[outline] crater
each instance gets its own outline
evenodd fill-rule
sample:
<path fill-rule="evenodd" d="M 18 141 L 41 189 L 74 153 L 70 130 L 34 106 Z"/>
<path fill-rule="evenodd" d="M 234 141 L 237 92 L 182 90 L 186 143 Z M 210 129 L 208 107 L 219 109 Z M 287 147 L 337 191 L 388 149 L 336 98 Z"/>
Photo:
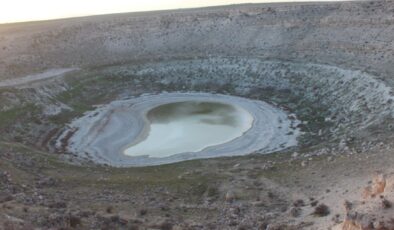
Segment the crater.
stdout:
<path fill-rule="evenodd" d="M 350 30 L 344 30 L 337 20 L 327 19 L 322 11 L 331 12 L 331 8 L 296 5 L 294 9 L 280 6 L 278 12 L 291 15 L 284 17 L 264 8 L 217 9 L 211 12 L 198 11 L 178 14 L 166 13 L 157 15 L 113 16 L 103 19 L 90 18 L 85 21 L 67 21 L 41 25 L 34 40 L 30 30 L 10 30 L 0 27 L 7 35 L 0 41 L 3 47 L 11 47 L 0 54 L 1 95 L 0 124 L 3 141 L 19 143 L 53 153 L 61 153 L 78 163 L 81 159 L 114 166 L 138 166 L 163 164 L 193 159 L 268 153 L 292 150 L 304 153 L 312 149 L 333 150 L 350 148 L 360 151 L 372 143 L 378 143 L 392 135 L 394 114 L 390 50 L 381 45 L 373 46 L 374 52 L 370 52 L 375 35 L 365 36 L 365 28 L 346 24 Z M 235 111 L 215 120 L 210 114 L 198 114 L 179 117 L 175 111 L 165 119 L 157 114 L 174 107 L 187 107 L 185 104 L 213 103 L 217 109 L 224 106 Z M 320 28 L 322 21 L 336 29 L 322 39 L 309 27 Z M 232 131 L 222 131 L 233 127 L 229 125 L 217 125 L 216 120 L 232 120 L 236 128 Z M 189 126 L 191 121 L 198 121 L 207 136 Z M 356 10 L 354 16 L 364 22 L 372 13 L 364 15 Z M 313 15 L 307 23 L 298 19 L 298 15 Z M 382 19 L 372 18 L 370 26 L 374 26 Z M 351 29 L 356 39 L 346 39 Z M 390 36 L 384 36 L 388 45 L 392 40 Z M 164 150 L 176 143 L 176 149 Z M 166 132 L 156 127 L 165 126 Z M 148 24 L 151 29 L 142 31 Z M 153 139 L 159 144 L 151 145 Z M 171 129 L 177 127 L 178 134 Z M 214 135 L 217 130 L 222 135 Z M 341 20 L 349 16 L 340 16 Z"/>
<path fill-rule="evenodd" d="M 392 214 L 389 203 L 394 201 L 394 193 L 386 189 L 380 195 L 385 199 L 370 199 L 376 184 L 392 184 L 394 157 L 394 6 L 393 1 L 339 1 L 323 3 L 285 3 L 251 4 L 171 11 L 128 13 L 48 21 L 0 25 L 0 226 L 41 229 L 72 227 L 77 228 L 134 229 L 169 228 L 256 229 L 263 228 L 310 229 L 330 229 L 341 228 L 338 222 L 359 224 L 358 220 L 348 219 L 358 215 L 363 222 L 388 228 Z M 362 199 L 355 196 L 377 168 L 380 172 L 364 190 Z M 346 200 L 346 210 L 342 210 L 342 200 Z"/>

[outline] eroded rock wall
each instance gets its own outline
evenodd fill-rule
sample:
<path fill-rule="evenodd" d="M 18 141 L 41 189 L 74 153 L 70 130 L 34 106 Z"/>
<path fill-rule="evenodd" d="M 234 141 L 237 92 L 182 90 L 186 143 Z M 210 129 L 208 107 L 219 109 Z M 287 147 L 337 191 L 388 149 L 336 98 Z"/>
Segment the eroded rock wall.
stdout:
<path fill-rule="evenodd" d="M 162 62 L 137 66 L 122 67 L 116 70 L 111 68 L 109 72 L 122 72 L 140 77 L 149 76 L 165 85 L 174 84 L 181 84 L 180 88 L 186 90 L 201 90 L 205 84 L 207 90 L 217 91 L 224 88 L 229 93 L 249 97 L 258 91 L 260 95 L 271 88 L 277 91 L 288 90 L 291 94 L 296 95 L 298 99 L 322 109 L 322 115 L 325 120 L 332 123 L 331 133 L 354 135 L 360 131 L 372 125 L 381 125 L 394 117 L 393 102 L 394 98 L 392 89 L 369 74 L 358 71 L 346 70 L 331 66 L 324 65 L 269 61 L 250 58 L 211 58 L 211 59 Z M 388 132 L 392 128 L 384 126 Z"/>
<path fill-rule="evenodd" d="M 394 71 L 393 55 L 394 41 L 394 3 L 390 1 L 373 1 L 369 2 L 314 3 L 292 4 L 287 3 L 277 4 L 244 5 L 227 7 L 174 11 L 112 15 L 33 23 L 0 25 L 0 78 L 16 77 L 52 68 L 78 66 L 94 66 L 117 63 L 123 63 L 133 60 L 164 59 L 200 56 L 257 56 L 267 59 L 275 59 L 333 65 L 346 69 L 367 71 L 393 84 L 392 75 Z"/>

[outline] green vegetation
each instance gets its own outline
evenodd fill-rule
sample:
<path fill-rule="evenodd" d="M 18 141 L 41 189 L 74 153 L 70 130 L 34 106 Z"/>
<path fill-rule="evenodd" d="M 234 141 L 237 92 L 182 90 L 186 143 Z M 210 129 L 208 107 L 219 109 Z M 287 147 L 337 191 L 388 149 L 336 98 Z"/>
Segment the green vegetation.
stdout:
<path fill-rule="evenodd" d="M 16 107 L 2 112 L 0 112 L 0 127 L 3 128 L 7 126 L 9 126 L 18 122 L 19 121 L 30 119 L 35 117 L 35 115 L 39 114 L 41 108 L 31 103 L 20 107 Z"/>

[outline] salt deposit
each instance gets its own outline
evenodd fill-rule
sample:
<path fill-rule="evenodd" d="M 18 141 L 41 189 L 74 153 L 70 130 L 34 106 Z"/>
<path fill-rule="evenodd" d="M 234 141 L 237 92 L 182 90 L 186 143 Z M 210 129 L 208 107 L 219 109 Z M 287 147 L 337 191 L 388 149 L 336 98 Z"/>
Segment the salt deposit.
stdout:
<path fill-rule="evenodd" d="M 157 95 L 147 95 L 127 100 L 115 101 L 107 105 L 102 106 L 80 118 L 72 122 L 59 138 L 57 144 L 59 148 L 64 142 L 68 143 L 67 150 L 79 155 L 86 154 L 96 162 L 119 166 L 141 166 L 162 164 L 194 159 L 241 155 L 249 154 L 258 150 L 263 153 L 267 153 L 280 150 L 297 145 L 297 138 L 299 131 L 296 127 L 298 120 L 288 119 L 288 115 L 280 109 L 263 102 L 232 96 L 204 93 L 165 93 Z M 236 132 L 212 143 L 200 145 L 191 149 L 186 148 L 181 151 L 167 151 L 163 154 L 163 149 L 157 148 L 150 149 L 150 154 L 136 154 L 140 149 L 126 153 L 134 156 L 128 156 L 123 152 L 133 143 L 139 143 L 145 140 L 150 128 L 150 124 L 147 118 L 147 113 L 160 105 L 188 101 L 211 103 L 221 103 L 233 106 L 238 113 L 242 111 L 243 115 L 236 119 L 240 124 Z M 167 132 L 160 135 L 171 135 L 172 130 Z M 253 119 L 253 124 L 250 128 L 248 124 Z M 181 135 L 175 134 L 179 138 Z"/>

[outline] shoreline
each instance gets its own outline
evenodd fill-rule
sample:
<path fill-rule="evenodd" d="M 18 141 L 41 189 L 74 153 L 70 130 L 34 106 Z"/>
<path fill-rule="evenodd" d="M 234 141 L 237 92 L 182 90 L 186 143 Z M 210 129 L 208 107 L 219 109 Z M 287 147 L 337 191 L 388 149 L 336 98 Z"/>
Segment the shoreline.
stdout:
<path fill-rule="evenodd" d="M 265 153 L 275 152 L 297 145 L 297 138 L 301 132 L 296 127 L 298 120 L 290 120 L 285 112 L 267 103 L 238 97 L 205 93 L 164 93 L 156 95 L 146 95 L 136 98 L 113 102 L 88 113 L 82 117 L 73 121 L 63 133 L 67 133 L 67 130 L 73 129 L 78 130 L 70 138 L 70 144 L 66 147 L 68 151 L 80 155 L 86 152 L 91 160 L 97 163 L 103 163 L 118 167 L 143 166 L 166 164 L 195 159 L 201 159 L 226 156 L 235 156 L 246 155 L 258 151 Z M 155 107 L 161 105 L 187 100 L 225 103 L 245 110 L 251 114 L 253 121 L 250 129 L 238 137 L 227 142 L 212 146 L 208 146 L 201 151 L 181 153 L 161 158 L 153 158 L 145 156 L 130 157 L 124 154 L 124 150 L 130 146 L 130 140 L 137 140 L 132 143 L 139 143 L 142 135 L 147 135 L 147 123 L 146 112 Z M 64 135 L 61 135 L 57 141 L 59 143 Z"/>

